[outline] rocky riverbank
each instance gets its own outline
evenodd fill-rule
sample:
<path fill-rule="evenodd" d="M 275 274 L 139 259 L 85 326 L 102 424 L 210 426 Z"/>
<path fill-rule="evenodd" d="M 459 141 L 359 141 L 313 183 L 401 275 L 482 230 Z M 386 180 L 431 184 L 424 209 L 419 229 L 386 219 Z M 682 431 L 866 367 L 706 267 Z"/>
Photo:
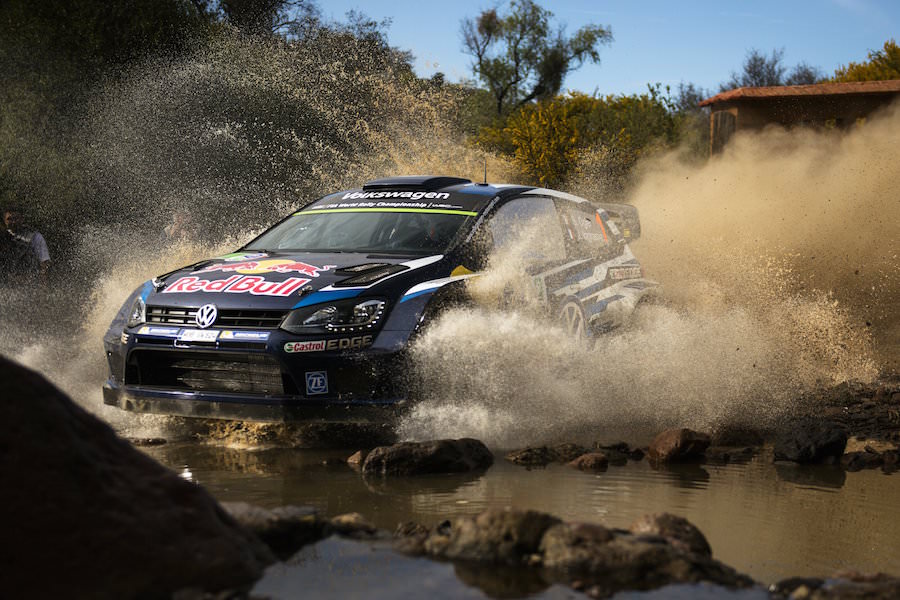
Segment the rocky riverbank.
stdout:
<path fill-rule="evenodd" d="M 243 503 L 218 504 L 202 487 L 179 477 L 116 436 L 110 428 L 78 407 L 39 375 L 1 358 L 0 371 L 6 394 L 0 410 L 6 426 L 0 439 L 0 465 L 6 484 L 1 493 L 7 519 L 0 559 L 0 596 L 94 598 L 286 597 L 272 591 L 276 582 L 305 585 L 288 577 L 337 545 L 341 554 L 368 547 L 358 558 L 371 569 L 402 563 L 401 570 L 384 567 L 384 577 L 401 577 L 406 594 L 417 573 L 451 564 L 458 591 L 477 589 L 491 596 L 513 596 L 569 589 L 571 594 L 605 597 L 620 591 L 699 585 L 751 592 L 757 597 L 886 598 L 900 595 L 900 581 L 888 576 L 845 573 L 826 578 L 790 579 L 767 589 L 717 559 L 705 536 L 687 520 L 667 513 L 648 515 L 623 528 L 567 521 L 543 512 L 496 508 L 438 523 L 406 523 L 393 532 L 377 529 L 360 514 L 328 515 L 307 507 L 289 506 L 268 510 Z M 646 450 L 619 443 L 585 447 L 572 444 L 527 449 L 508 455 L 508 460 L 533 468 L 549 460 L 596 473 L 624 461 L 740 461 L 757 450 L 753 445 L 723 448 L 713 435 L 681 429 L 662 432 Z M 477 440 L 441 440 L 381 446 L 352 456 L 362 478 L 374 481 L 399 478 L 413 483 L 420 474 L 478 472 L 490 468 L 495 456 Z M 808 429 L 825 437 L 785 450 L 831 462 L 855 453 L 882 456 L 881 469 L 891 460 L 890 431 L 882 427 L 879 434 L 855 430 L 832 418 L 802 421 Z M 870 399 L 840 406 L 839 416 L 855 414 Z M 894 400 L 893 391 L 884 403 L 888 408 Z M 386 556 L 407 557 L 378 562 Z"/>

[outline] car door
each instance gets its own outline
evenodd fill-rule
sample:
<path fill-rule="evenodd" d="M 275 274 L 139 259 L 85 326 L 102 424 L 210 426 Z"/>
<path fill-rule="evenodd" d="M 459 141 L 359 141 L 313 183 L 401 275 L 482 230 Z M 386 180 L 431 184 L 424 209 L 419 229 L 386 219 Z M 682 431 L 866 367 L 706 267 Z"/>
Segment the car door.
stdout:
<path fill-rule="evenodd" d="M 552 199 L 548 197 L 527 196 L 513 199 L 500 206 L 488 220 L 488 230 L 492 239 L 492 254 L 495 259 L 515 268 L 523 270 L 529 279 L 530 290 L 524 295 L 522 289 L 516 289 L 523 282 L 513 282 L 506 294 L 519 297 L 536 295 L 540 302 L 547 303 L 546 278 L 568 262 L 568 254 L 562 222 Z"/>

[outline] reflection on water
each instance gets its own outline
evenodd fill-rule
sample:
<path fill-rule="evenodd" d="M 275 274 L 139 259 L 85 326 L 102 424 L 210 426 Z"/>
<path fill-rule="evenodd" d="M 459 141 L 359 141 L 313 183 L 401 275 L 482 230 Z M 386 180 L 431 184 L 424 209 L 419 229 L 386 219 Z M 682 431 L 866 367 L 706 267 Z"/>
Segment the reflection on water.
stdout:
<path fill-rule="evenodd" d="M 327 515 L 358 511 L 378 526 L 392 531 L 399 523 L 413 520 L 430 526 L 457 515 L 477 513 L 489 507 L 507 505 L 550 512 L 564 519 L 599 522 L 611 527 L 625 527 L 644 513 L 667 511 L 687 518 L 698 526 L 708 538 L 716 558 L 767 584 L 789 576 L 826 576 L 840 569 L 900 573 L 900 553 L 896 553 L 896 540 L 900 539 L 900 506 L 893 499 L 900 498 L 900 476 L 889 476 L 877 471 L 846 472 L 836 467 L 801 467 L 771 463 L 771 452 L 764 452 L 745 464 L 680 465 L 654 470 L 646 461 L 611 467 L 601 474 L 585 473 L 560 465 L 528 470 L 500 460 L 485 473 L 409 478 L 366 480 L 343 462 L 355 450 L 238 449 L 181 443 L 143 449 L 178 472 L 187 472 L 221 501 L 244 501 L 268 507 L 292 504 L 313 505 Z"/>
<path fill-rule="evenodd" d="M 568 600 L 587 597 L 566 587 L 529 579 L 534 573 L 517 569 L 496 569 L 482 573 L 468 569 L 461 570 L 452 564 L 400 555 L 383 544 L 364 544 L 333 537 L 303 549 L 285 563 L 272 565 L 252 591 L 253 595 L 277 600 L 298 598 L 298 590 L 303 590 L 302 597 L 306 599 L 323 598 L 359 599 L 384 598 L 477 599 L 527 596 L 531 598 Z"/>

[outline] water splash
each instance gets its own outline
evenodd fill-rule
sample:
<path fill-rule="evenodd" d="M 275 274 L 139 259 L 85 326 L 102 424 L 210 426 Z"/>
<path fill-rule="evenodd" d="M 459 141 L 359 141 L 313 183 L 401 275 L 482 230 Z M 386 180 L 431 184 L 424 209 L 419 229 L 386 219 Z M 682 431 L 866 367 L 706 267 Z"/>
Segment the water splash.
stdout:
<path fill-rule="evenodd" d="M 663 282 L 665 304 L 640 307 L 633 324 L 600 338 L 591 350 L 572 341 L 527 302 L 510 314 L 484 307 L 448 314 L 419 341 L 413 356 L 427 392 L 399 429 L 402 438 L 475 436 L 499 448 L 546 442 L 629 438 L 639 441 L 664 427 L 684 426 L 707 431 L 734 425 L 764 428 L 797 410 L 807 393 L 846 381 L 869 382 L 898 365 L 900 206 L 893 191 L 900 176 L 895 142 L 900 133 L 900 113 L 892 109 L 849 133 L 771 130 L 736 137 L 725 154 L 699 166 L 685 165 L 676 152 L 643 163 L 629 200 L 641 209 L 643 238 L 632 245 L 650 277 Z M 487 307 L 496 306 L 496 290 L 521 280 L 521 255 L 494 260 L 487 276 L 472 289 L 486 288 Z M 573 181 L 570 188 L 591 197 L 603 181 Z"/>
<path fill-rule="evenodd" d="M 501 447 L 581 437 L 627 437 L 627 432 L 680 424 L 702 429 L 725 423 L 769 423 L 792 410 L 803 391 L 845 380 L 868 380 L 897 362 L 900 204 L 894 194 L 900 171 L 895 149 L 900 119 L 894 111 L 848 134 L 770 131 L 737 137 L 723 155 L 702 166 L 687 166 L 672 154 L 643 163 L 630 200 L 641 209 L 644 237 L 633 246 L 651 277 L 664 282 L 667 304 L 643 307 L 633 325 L 601 338 L 591 350 L 571 342 L 561 330 L 545 323 L 525 288 L 508 312 L 480 308 L 448 313 L 412 351 L 428 393 L 399 430 L 403 438 L 474 436 Z M 439 173 L 480 179 L 483 154 L 470 148 L 456 125 L 461 105 L 452 90 L 401 83 L 349 40 L 302 48 L 236 38 L 223 40 L 184 59 L 149 64 L 95 94 L 71 150 L 84 183 L 97 191 L 96 213 L 114 215 L 109 224 L 79 228 L 77 244 L 66 251 L 73 274 L 53 290 L 3 290 L 1 350 L 46 373 L 77 400 L 133 436 L 169 435 L 178 420 L 130 415 L 101 406 L 99 388 L 106 374 L 100 339 L 115 311 L 134 287 L 154 274 L 240 246 L 265 224 L 324 193 L 388 174 Z M 495 259 L 491 271 L 473 289 L 490 307 L 509 283 L 523 282 L 516 254 Z M 160 233 L 176 208 L 191 214 L 193 242 L 163 243 Z M 488 176 L 493 181 L 515 181 L 509 164 L 492 156 Z M 565 187 L 589 197 L 601 181 L 576 181 Z M 33 327 L 40 315 L 56 327 Z"/>
<path fill-rule="evenodd" d="M 68 163 L 52 172 L 78 172 L 72 189 L 88 188 L 79 204 L 66 206 L 54 197 L 56 186 L 45 187 L 40 206 L 66 230 L 73 228 L 70 245 L 53 255 L 61 271 L 48 287 L 21 285 L 0 288 L 0 351 L 45 374 L 83 406 L 110 422 L 124 434 L 136 437 L 179 436 L 192 432 L 177 419 L 133 415 L 102 405 L 100 388 L 107 375 L 101 338 L 122 303 L 137 286 L 154 275 L 238 248 L 275 220 L 326 193 L 358 186 L 366 180 L 387 175 L 435 173 L 480 179 L 485 155 L 467 145 L 456 124 L 462 106 L 455 90 L 399 76 L 377 51 L 355 37 L 324 32 L 296 44 L 245 38 L 227 33 L 186 57 L 157 59 L 94 91 L 88 104 L 78 107 L 59 144 Z M 24 148 L 34 179 L 40 181 L 47 160 L 40 142 Z M 487 173 L 493 180 L 511 180 L 512 170 L 506 161 L 492 156 Z M 185 235 L 174 238 L 163 233 L 176 214 L 187 222 Z"/>

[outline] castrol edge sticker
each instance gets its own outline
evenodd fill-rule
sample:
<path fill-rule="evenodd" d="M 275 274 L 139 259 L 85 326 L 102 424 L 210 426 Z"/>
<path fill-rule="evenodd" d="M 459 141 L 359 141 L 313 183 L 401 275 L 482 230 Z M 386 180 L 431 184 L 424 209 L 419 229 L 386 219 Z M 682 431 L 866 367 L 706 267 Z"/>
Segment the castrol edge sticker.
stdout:
<path fill-rule="evenodd" d="M 310 279 L 306 278 L 291 277 L 281 282 L 268 281 L 262 276 L 246 276 L 234 275 L 225 279 L 217 280 L 206 280 L 193 276 L 182 277 L 166 287 L 161 293 L 193 293 L 197 292 L 212 293 L 248 293 L 252 295 L 285 297 L 290 295 L 309 283 Z"/>

